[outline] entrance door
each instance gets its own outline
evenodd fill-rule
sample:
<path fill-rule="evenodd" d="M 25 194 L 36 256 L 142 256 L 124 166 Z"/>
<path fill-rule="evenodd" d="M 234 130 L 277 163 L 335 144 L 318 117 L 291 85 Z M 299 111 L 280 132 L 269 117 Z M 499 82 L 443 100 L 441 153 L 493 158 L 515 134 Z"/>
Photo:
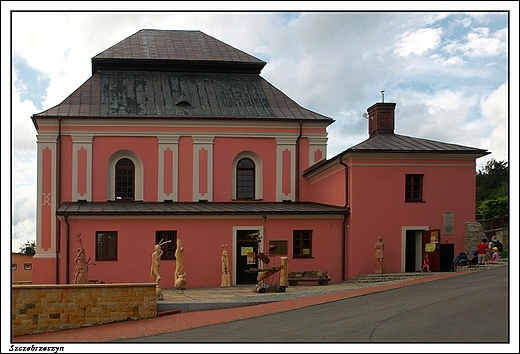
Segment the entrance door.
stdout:
<path fill-rule="evenodd" d="M 406 230 L 405 262 L 405 272 L 416 272 L 416 231 L 414 230 Z"/>
<path fill-rule="evenodd" d="M 430 264 L 430 271 L 435 272 L 440 272 L 440 241 L 441 243 L 440 236 L 440 229 L 435 230 L 427 230 L 423 231 L 423 250 L 422 248 L 423 254 L 427 253 L 429 258 Z"/>
<path fill-rule="evenodd" d="M 256 256 L 258 252 L 258 242 L 250 237 L 250 235 L 258 232 L 260 230 L 237 230 L 236 237 L 236 263 L 236 285 L 253 284 L 257 284 L 257 279 L 258 273 L 255 272 L 251 273 L 247 273 L 244 271 L 254 268 L 258 268 L 258 261 Z"/>

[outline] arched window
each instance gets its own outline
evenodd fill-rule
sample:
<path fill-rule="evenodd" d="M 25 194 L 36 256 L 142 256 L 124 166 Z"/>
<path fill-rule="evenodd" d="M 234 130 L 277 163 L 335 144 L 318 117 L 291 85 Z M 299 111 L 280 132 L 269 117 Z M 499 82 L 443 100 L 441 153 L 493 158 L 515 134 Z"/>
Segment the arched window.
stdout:
<path fill-rule="evenodd" d="M 252 159 L 248 158 L 243 158 L 238 161 L 236 171 L 236 195 L 237 199 L 255 199 L 255 164 Z"/>
<path fill-rule="evenodd" d="M 135 198 L 134 194 L 135 178 L 135 166 L 131 159 L 126 158 L 122 158 L 116 163 L 115 176 L 115 200 L 134 200 Z"/>

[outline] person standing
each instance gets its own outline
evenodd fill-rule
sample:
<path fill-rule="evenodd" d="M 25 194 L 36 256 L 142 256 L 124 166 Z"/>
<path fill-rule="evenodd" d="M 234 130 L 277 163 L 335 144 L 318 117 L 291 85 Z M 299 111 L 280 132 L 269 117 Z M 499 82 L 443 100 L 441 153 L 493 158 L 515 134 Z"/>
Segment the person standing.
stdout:
<path fill-rule="evenodd" d="M 425 253 L 423 259 L 423 267 L 421 268 L 421 272 L 425 272 L 424 271 L 425 268 L 427 272 L 430 272 L 429 265 L 430 265 L 428 255 L 429 254 Z"/>
<path fill-rule="evenodd" d="M 483 265 L 486 261 L 487 260 L 488 248 L 487 238 L 483 238 L 481 242 L 477 245 L 478 257 L 478 264 Z"/>

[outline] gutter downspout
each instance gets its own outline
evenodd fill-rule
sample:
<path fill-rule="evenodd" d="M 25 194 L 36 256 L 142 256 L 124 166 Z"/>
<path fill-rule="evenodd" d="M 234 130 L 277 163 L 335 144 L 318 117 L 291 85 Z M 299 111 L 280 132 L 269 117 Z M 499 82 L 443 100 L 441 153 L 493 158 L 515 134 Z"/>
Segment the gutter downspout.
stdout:
<path fill-rule="evenodd" d="M 298 202 L 300 201 L 300 147 L 301 146 L 300 141 L 302 136 L 302 132 L 303 122 L 301 119 L 299 122 L 299 136 L 297 137 L 296 144 L 296 184 L 295 188 L 296 190 L 295 201 Z"/>
<path fill-rule="evenodd" d="M 346 277 L 347 272 L 346 267 L 346 250 L 348 231 L 349 217 L 349 213 L 345 213 L 342 225 L 342 280 L 345 281 L 347 280 Z M 349 197 L 348 188 L 349 186 L 348 181 L 349 175 L 348 170 L 348 166 L 343 162 L 343 158 L 344 154 L 341 154 L 339 158 L 339 163 L 345 167 L 345 208 L 349 208 Z"/>
<path fill-rule="evenodd" d="M 58 117 L 58 125 L 57 148 L 57 160 L 56 164 L 57 174 L 56 173 L 57 184 L 56 199 L 58 207 L 61 205 L 61 144 L 61 128 L 61 117 Z M 59 284 L 59 267 L 60 257 L 59 257 L 61 249 L 60 245 L 61 241 L 61 229 L 60 227 L 61 223 L 58 217 L 56 217 L 56 279 L 56 284 Z"/>
<path fill-rule="evenodd" d="M 66 248 L 65 246 L 66 252 L 66 277 L 65 284 L 69 284 L 69 275 L 70 271 L 69 266 L 69 257 L 70 251 L 69 253 L 70 233 L 70 225 L 68 220 L 68 216 L 66 213 L 64 218 L 66 225 Z"/>

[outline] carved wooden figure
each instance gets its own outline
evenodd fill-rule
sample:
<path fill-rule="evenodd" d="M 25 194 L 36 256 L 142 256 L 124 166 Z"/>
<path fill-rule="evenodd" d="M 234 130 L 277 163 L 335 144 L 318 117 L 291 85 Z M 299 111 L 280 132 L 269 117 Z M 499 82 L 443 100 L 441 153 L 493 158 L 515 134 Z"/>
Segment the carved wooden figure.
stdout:
<path fill-rule="evenodd" d="M 222 250 L 222 254 L 221 258 L 222 264 L 222 270 L 221 287 L 230 287 L 230 279 L 229 266 L 229 262 L 227 248 L 227 243 L 226 245 L 222 244 L 221 246 Z"/>
<path fill-rule="evenodd" d="M 72 283 L 75 284 L 89 284 L 88 275 L 88 260 L 87 262 L 85 251 L 82 244 L 81 233 L 77 231 L 75 235 L 79 243 L 79 247 L 77 250 L 77 255 L 75 259 L 75 264 L 76 264 L 73 276 Z"/>
<path fill-rule="evenodd" d="M 186 272 L 182 273 L 184 267 L 183 266 L 183 261 L 184 249 L 181 245 L 181 243 L 180 239 L 177 239 L 177 245 L 175 253 L 176 261 L 176 270 L 174 276 L 174 285 L 177 289 L 182 290 L 186 289 Z"/>

